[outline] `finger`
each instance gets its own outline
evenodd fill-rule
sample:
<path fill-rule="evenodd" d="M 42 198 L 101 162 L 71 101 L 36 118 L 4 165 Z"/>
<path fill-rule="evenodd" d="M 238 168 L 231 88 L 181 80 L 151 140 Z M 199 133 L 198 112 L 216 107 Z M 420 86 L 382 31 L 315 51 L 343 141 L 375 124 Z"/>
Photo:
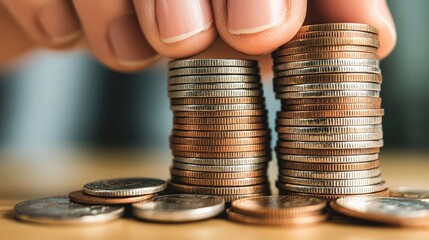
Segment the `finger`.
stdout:
<path fill-rule="evenodd" d="M 36 1 L 32 0 L 1 0 L 6 7 L 29 36 L 38 44 L 52 48 L 59 48 L 69 46 L 78 40 L 82 32 L 79 22 L 72 5 L 68 0 L 40 0 Z"/>
<path fill-rule="evenodd" d="M 352 22 L 369 24 L 375 27 L 379 30 L 379 36 L 380 42 L 379 55 L 383 58 L 390 54 L 396 43 L 396 29 L 389 9 L 385 0 L 350 0 L 346 1 L 342 0 L 311 0 L 308 5 L 306 24 L 333 22 Z"/>
<path fill-rule="evenodd" d="M 216 25 L 218 31 L 223 40 L 233 48 L 243 53 L 255 55 L 269 53 L 292 38 L 302 25 L 305 17 L 307 0 L 217 0 L 212 2 Z"/>
<path fill-rule="evenodd" d="M 139 26 L 137 18 L 131 1 L 119 0 L 72 0 L 77 11 L 86 35 L 88 41 L 94 55 L 104 64 L 114 69 L 122 71 L 132 71 L 142 69 L 150 65 L 158 60 L 159 56 L 150 46 L 147 42 Z"/>
<path fill-rule="evenodd" d="M 196 54 L 206 49 L 215 41 L 217 34 L 214 26 L 213 17 L 210 1 L 206 0 L 134 0 L 134 3 L 140 23 L 146 37 L 151 45 L 161 54 L 173 58 L 180 58 Z"/>

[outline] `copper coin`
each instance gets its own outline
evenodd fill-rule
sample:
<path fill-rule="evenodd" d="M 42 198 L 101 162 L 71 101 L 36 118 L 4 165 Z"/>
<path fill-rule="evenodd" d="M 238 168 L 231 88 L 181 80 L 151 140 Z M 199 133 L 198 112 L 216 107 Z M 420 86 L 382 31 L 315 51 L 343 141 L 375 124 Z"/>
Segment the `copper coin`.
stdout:
<path fill-rule="evenodd" d="M 172 176 L 171 181 L 175 183 L 194 185 L 201 186 L 246 186 L 260 184 L 267 182 L 267 178 L 265 177 L 248 178 L 230 179 L 207 179 L 191 178 L 181 177 Z"/>
<path fill-rule="evenodd" d="M 238 82 L 259 82 L 260 80 L 260 75 L 235 75 L 232 74 L 228 75 L 203 75 L 183 76 L 179 76 L 171 77 L 167 80 L 169 85 L 179 84 L 200 83 L 218 83 L 233 82 L 231 83 Z"/>
<path fill-rule="evenodd" d="M 174 123 L 179 124 L 183 124 L 204 125 L 221 125 L 238 124 L 259 123 L 268 121 L 266 116 L 250 116 L 248 117 L 227 117 L 221 118 L 223 117 L 215 118 L 192 118 L 180 117 L 174 118 Z"/>
<path fill-rule="evenodd" d="M 267 164 L 263 163 L 259 164 L 239 165 L 226 165 L 221 166 L 211 165 L 205 165 L 189 164 L 178 162 L 173 161 L 173 168 L 186 170 L 190 171 L 209 172 L 242 172 L 253 171 L 267 168 Z"/>
<path fill-rule="evenodd" d="M 375 140 L 371 141 L 360 141 L 338 142 L 310 142 L 288 141 L 278 141 L 277 146 L 282 147 L 289 148 L 312 149 L 362 149 L 379 148 L 383 146 L 383 140 Z"/>
<path fill-rule="evenodd" d="M 314 118 L 345 117 L 366 117 L 383 116 L 384 114 L 384 109 L 363 109 L 359 110 L 339 110 L 317 111 L 295 111 L 279 112 L 277 113 L 277 117 L 282 118 Z"/>
<path fill-rule="evenodd" d="M 270 142 L 270 138 L 268 137 L 241 138 L 187 138 L 171 136 L 170 139 L 170 143 L 175 144 L 195 145 L 198 146 L 225 146 L 248 145 L 258 145 L 262 144 L 266 145 Z"/>
<path fill-rule="evenodd" d="M 317 24 L 305 25 L 300 28 L 299 33 L 303 32 L 324 31 L 357 31 L 366 32 L 374 34 L 378 34 L 378 29 L 370 25 L 359 23 L 323 23 L 321 24 Z"/>
<path fill-rule="evenodd" d="M 174 105 L 169 108 L 173 111 L 231 111 L 246 110 L 263 109 L 265 108 L 265 104 L 225 104 L 221 105 L 219 104 L 217 105 Z"/>
<path fill-rule="evenodd" d="M 249 194 L 263 192 L 269 189 L 269 184 L 262 184 L 249 186 L 231 187 L 215 187 L 195 186 L 185 185 L 181 184 L 173 183 L 169 180 L 169 187 L 172 189 L 180 192 L 198 194 L 221 195 L 230 195 Z"/>
<path fill-rule="evenodd" d="M 278 126 L 354 126 L 365 125 L 382 124 L 382 117 L 344 117 L 342 118 L 309 118 L 303 119 L 281 118 L 277 118 L 276 122 Z"/>
<path fill-rule="evenodd" d="M 377 109 L 381 108 L 381 104 L 373 103 L 359 103 L 355 104 L 316 104 L 294 105 L 283 105 L 282 107 L 282 111 L 323 111 L 330 110 L 328 111 L 335 110 L 356 110 L 373 109 Z"/>
<path fill-rule="evenodd" d="M 380 196 L 385 197 L 389 195 L 389 191 L 390 190 L 386 189 L 382 191 L 372 193 L 364 194 L 352 195 L 354 194 L 348 195 L 338 195 L 328 194 L 330 195 L 324 194 L 309 194 L 294 192 L 293 192 L 280 189 L 279 188 L 280 194 L 289 195 L 307 196 L 312 197 L 316 197 L 324 199 L 329 200 L 329 201 L 344 197 L 363 196 Z"/>
<path fill-rule="evenodd" d="M 377 83 L 357 82 L 340 82 L 338 83 L 311 83 L 291 85 L 281 86 L 275 86 L 274 91 L 279 93 L 282 92 L 291 92 L 310 91 L 333 90 L 348 90 L 371 91 L 381 91 L 381 85 Z"/>
<path fill-rule="evenodd" d="M 256 157 L 260 157 L 267 156 L 271 154 L 271 150 L 267 149 L 268 150 L 260 151 L 239 152 L 193 152 L 177 151 L 173 150 L 172 152 L 174 156 L 175 155 L 185 157 L 206 158 L 239 158 Z"/>
<path fill-rule="evenodd" d="M 383 138 L 383 132 L 379 131 L 378 132 L 358 133 L 335 134 L 284 134 L 280 134 L 278 139 L 282 141 L 359 141 L 378 140 Z"/>
<path fill-rule="evenodd" d="M 292 92 L 280 93 L 276 93 L 276 98 L 279 99 L 290 99 L 311 98 L 324 98 L 347 97 L 374 97 L 378 98 L 380 93 L 378 92 L 380 91 L 369 91 L 349 90 L 326 90 L 322 91 L 312 91 Z"/>
<path fill-rule="evenodd" d="M 126 204 L 138 202 L 150 199 L 155 196 L 157 195 L 155 194 L 150 194 L 138 196 L 130 197 L 99 197 L 86 194 L 82 191 L 74 191 L 69 194 L 69 197 L 72 201 L 85 204 L 92 204 L 90 205 L 99 204 L 113 205 L 116 204 Z"/>
<path fill-rule="evenodd" d="M 336 164 L 328 163 L 307 163 L 295 162 L 283 161 L 279 161 L 279 167 L 282 168 L 294 169 L 298 170 L 317 171 L 355 171 L 371 169 L 379 167 L 379 162 L 380 161 L 376 160 L 375 161 L 371 161 L 359 163 L 339 163 L 341 164 L 335 163 Z"/>
<path fill-rule="evenodd" d="M 280 169 L 280 175 L 284 175 L 286 176 L 299 178 L 318 179 L 358 179 L 376 177 L 381 174 L 381 170 L 378 168 L 368 170 L 352 171 L 339 172 L 327 171 L 326 172 L 316 171 L 295 170 L 291 169 Z"/>
<path fill-rule="evenodd" d="M 400 186 L 396 187 L 390 187 L 390 196 L 392 197 L 403 198 L 421 200 L 425 201 L 429 201 L 429 189 L 425 188 L 414 187 L 408 186 Z"/>
<path fill-rule="evenodd" d="M 329 37 L 342 38 L 346 37 L 367 38 L 377 39 L 378 37 L 379 36 L 373 33 L 358 31 L 346 30 L 334 31 L 330 30 L 332 31 L 311 31 L 299 32 L 295 35 L 293 39 L 303 39 L 312 38 Z"/>
<path fill-rule="evenodd" d="M 277 50 L 272 53 L 272 57 L 274 58 L 282 56 L 289 55 L 306 53 L 310 53 L 333 52 L 344 52 L 348 51 L 355 52 L 360 52 L 377 53 L 377 47 L 358 45 L 328 45 L 326 46 L 321 46 L 299 47 L 293 47 L 281 48 Z"/>
<path fill-rule="evenodd" d="M 174 130 L 173 128 L 172 135 L 174 136 L 181 137 L 202 138 L 244 138 L 261 137 L 265 137 L 270 136 L 270 130 L 264 129 L 255 130 L 241 131 L 188 131 Z"/>
<path fill-rule="evenodd" d="M 330 156 L 328 155 L 335 156 L 357 155 L 370 154 L 378 153 L 380 152 L 380 148 L 375 148 L 353 149 L 311 149 L 289 148 L 285 148 L 281 147 L 281 148 L 277 147 L 275 151 L 279 154 L 285 154 L 306 155 L 311 155 Z"/>
<path fill-rule="evenodd" d="M 320 53 L 304 53 L 300 54 L 283 56 L 279 57 L 273 59 L 274 65 L 284 63 L 302 61 L 309 60 L 332 59 L 342 58 L 346 58 L 365 59 L 380 60 L 380 59 L 379 55 L 375 53 L 359 52 L 322 52 Z"/>
<path fill-rule="evenodd" d="M 205 98 L 210 97 L 224 97 L 222 98 L 229 97 L 261 97 L 263 94 L 262 90 L 258 89 L 235 89 L 233 90 L 195 90 L 179 91 L 169 92 L 168 94 L 169 98 L 196 98 L 201 97 Z"/>
<path fill-rule="evenodd" d="M 171 149 L 173 149 L 173 151 L 177 151 L 198 152 L 239 152 L 256 151 L 260 151 L 265 150 L 270 148 L 267 144 L 243 145 L 229 146 L 222 146 L 192 145 L 170 144 Z"/>
<path fill-rule="evenodd" d="M 292 40 L 281 46 L 281 48 L 305 47 L 320 46 L 326 46 L 349 45 L 354 45 L 367 46 L 372 47 L 379 48 L 380 44 L 379 40 L 378 39 L 368 38 L 362 38 L 346 37 L 342 38 L 328 37 L 320 37 L 322 38 L 318 38 L 302 39 Z"/>
<path fill-rule="evenodd" d="M 249 67 L 227 67 L 221 66 L 223 67 L 199 67 L 187 68 L 171 69 L 167 72 L 169 77 L 176 76 L 199 75 L 208 75 L 213 74 L 217 75 L 230 74 L 254 75 L 259 73 L 259 68 Z"/>
<path fill-rule="evenodd" d="M 282 155 L 278 155 L 277 158 L 280 161 L 289 161 L 296 162 L 315 163 L 352 163 L 365 162 L 377 160 L 380 156 L 377 154 L 360 155 L 340 156 L 316 156 L 300 155 L 284 154 Z"/>
<path fill-rule="evenodd" d="M 284 105 L 294 105 L 315 104 L 351 104 L 364 103 L 381 104 L 381 98 L 367 97 L 337 97 L 333 98 L 318 98 L 296 99 L 284 99 L 280 102 Z"/>
<path fill-rule="evenodd" d="M 203 165 L 214 165 L 218 166 L 233 165 L 249 165 L 254 164 L 265 163 L 271 160 L 271 158 L 267 156 L 266 157 L 246 158 L 229 159 L 215 158 L 190 158 L 175 156 L 173 159 L 173 161 L 190 164 Z"/>
<path fill-rule="evenodd" d="M 237 213 L 231 210 L 232 209 L 227 209 L 226 212 L 230 220 L 243 223 L 250 224 L 265 225 L 288 226 L 292 226 L 309 225 L 319 223 L 326 220 L 330 216 L 326 213 L 322 213 L 324 214 L 310 216 L 300 217 L 277 218 L 261 217 L 250 216 L 242 214 Z"/>
<path fill-rule="evenodd" d="M 174 60 L 169 62 L 168 64 L 168 68 L 170 69 L 181 68 L 204 67 L 258 67 L 258 61 L 254 60 L 240 59 L 182 59 L 178 60 Z"/>
<path fill-rule="evenodd" d="M 371 221 L 401 226 L 422 226 L 426 227 L 429 226 L 429 203 L 423 201 L 410 199 L 387 197 L 362 196 L 360 197 L 356 197 L 340 198 L 331 203 L 330 205 L 333 210 L 348 216 Z"/>
<path fill-rule="evenodd" d="M 293 196 L 266 196 L 262 197 L 255 197 L 234 201 L 231 205 L 232 210 L 237 213 L 254 216 L 261 217 L 296 217 L 308 215 L 314 215 L 323 210 L 326 206 L 326 201 L 322 199 L 318 198 L 309 197 Z"/>
<path fill-rule="evenodd" d="M 246 194 L 230 195 L 222 195 L 218 197 L 222 197 L 225 201 L 229 203 L 234 201 L 236 200 L 243 199 L 251 197 L 266 196 L 271 194 L 270 191 L 267 191 L 263 192 L 250 194 Z"/>
<path fill-rule="evenodd" d="M 236 97 L 232 97 L 228 98 L 190 98 L 170 99 L 171 106 L 172 105 L 198 105 L 202 104 L 206 105 L 227 104 L 256 104 L 265 102 L 265 98 L 263 97 L 242 97 L 234 98 Z"/>
<path fill-rule="evenodd" d="M 386 189 L 385 182 L 382 182 L 377 184 L 365 186 L 351 187 L 322 187 L 310 186 L 300 185 L 285 183 L 277 183 L 277 187 L 290 191 L 296 192 L 300 192 L 312 194 L 331 194 L 336 195 L 359 194 L 364 194 L 382 191 Z"/>
<path fill-rule="evenodd" d="M 251 110 L 247 110 L 229 111 L 218 111 L 214 112 L 210 111 L 209 112 L 201 111 L 181 111 L 183 112 L 177 111 L 173 113 L 174 117 L 196 117 L 200 118 L 201 117 L 210 118 L 231 117 L 236 117 L 257 116 L 266 116 L 267 112 L 265 109 L 255 109 Z"/>
<path fill-rule="evenodd" d="M 230 179 L 245 178 L 249 178 L 265 176 L 266 174 L 266 169 L 262 169 L 253 171 L 237 172 L 202 172 L 183 170 L 174 168 L 170 168 L 170 173 L 173 175 L 181 177 L 186 177 L 210 179 L 216 178 L 221 179 Z"/>
<path fill-rule="evenodd" d="M 283 133 L 288 134 L 298 134 L 307 135 L 312 134 L 319 135 L 324 134 L 328 136 L 331 134 L 346 134 L 367 133 L 382 132 L 382 124 L 374 124 L 372 125 L 348 126 L 316 126 L 302 127 L 286 126 L 282 126 L 276 127 L 276 131 L 281 134 L 279 134 L 279 138 L 283 138 Z"/>
<path fill-rule="evenodd" d="M 251 130 L 264 129 L 268 127 L 266 122 L 261 122 L 263 123 L 254 123 L 242 124 L 220 125 L 195 125 L 177 124 L 173 124 L 173 128 L 176 130 L 180 130 L 199 131 L 232 131 Z"/>
<path fill-rule="evenodd" d="M 279 178 L 279 182 L 282 183 L 287 183 L 299 185 L 313 186 L 334 187 L 350 187 L 361 186 L 372 185 L 380 183 L 383 181 L 383 177 L 380 175 L 376 177 L 369 178 L 355 179 L 316 179 L 298 178 L 280 175 Z"/>

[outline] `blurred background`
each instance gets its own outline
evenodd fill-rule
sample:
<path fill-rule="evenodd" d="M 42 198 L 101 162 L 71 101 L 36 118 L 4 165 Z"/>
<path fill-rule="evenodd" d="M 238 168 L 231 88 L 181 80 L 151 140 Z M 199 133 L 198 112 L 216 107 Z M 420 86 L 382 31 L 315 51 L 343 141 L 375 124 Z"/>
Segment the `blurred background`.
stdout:
<path fill-rule="evenodd" d="M 167 152 L 166 163 L 171 160 L 168 156 L 168 138 L 172 125 L 167 89 L 166 62 L 162 62 L 142 72 L 131 74 L 118 73 L 103 67 L 84 51 L 61 53 L 39 50 L 25 57 L 19 66 L 10 71 L 0 72 L 0 147 L 2 152 L 23 153 L 30 153 L 30 158 L 35 156 L 34 152 L 48 152 L 97 150 L 98 151 L 128 150 L 148 151 L 159 150 Z M 428 15 L 429 1 L 423 0 L 389 2 L 398 33 L 397 46 L 393 53 L 381 63 L 384 79 L 382 87 L 383 106 L 386 112 L 383 122 L 385 143 L 383 151 L 398 150 L 424 152 L 429 150 L 429 67 L 429 49 L 427 45 L 429 41 Z M 275 101 L 270 78 L 265 80 L 265 92 L 270 115 L 270 123 L 273 130 L 275 113 L 280 104 Z M 0 160 L 0 171 L 9 171 L 1 165 L 4 158 Z"/>

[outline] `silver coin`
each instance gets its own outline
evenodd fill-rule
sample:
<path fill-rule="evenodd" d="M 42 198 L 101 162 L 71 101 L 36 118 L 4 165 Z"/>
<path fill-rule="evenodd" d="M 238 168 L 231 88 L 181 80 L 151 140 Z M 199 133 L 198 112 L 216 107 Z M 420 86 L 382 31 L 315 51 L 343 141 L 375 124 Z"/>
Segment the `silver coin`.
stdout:
<path fill-rule="evenodd" d="M 209 172 L 238 172 L 253 171 L 257 170 L 264 169 L 268 166 L 266 163 L 255 164 L 243 165 L 228 165 L 230 166 L 224 165 L 220 166 L 210 165 L 203 165 L 189 164 L 173 161 L 173 167 L 177 169 L 181 169 L 190 171 Z"/>
<path fill-rule="evenodd" d="M 185 59 L 181 60 L 177 60 L 171 61 L 168 64 L 168 68 L 171 69 L 179 68 L 200 67 L 258 67 L 258 61 L 254 60 L 242 59 Z"/>
<path fill-rule="evenodd" d="M 338 90 L 333 90 L 331 91 L 310 91 L 296 92 L 276 93 L 276 98 L 279 99 L 291 99 L 312 98 L 322 98 L 343 97 L 379 97 L 381 92 L 377 91 L 360 91 L 346 90 L 342 91 Z"/>
<path fill-rule="evenodd" d="M 367 178 L 379 176 L 381 172 L 380 168 L 375 168 L 375 169 L 356 171 L 335 172 L 329 171 L 324 172 L 318 171 L 308 171 L 300 170 L 284 169 L 280 169 L 280 174 L 283 175 L 294 177 L 302 178 L 317 179 L 352 179 Z"/>
<path fill-rule="evenodd" d="M 174 91 L 195 90 L 212 90 L 233 89 L 254 89 L 261 88 L 262 84 L 258 82 L 259 83 L 207 83 L 189 84 L 185 84 L 169 85 L 168 87 L 168 91 Z"/>
<path fill-rule="evenodd" d="M 312 31 L 317 32 L 322 31 L 320 32 L 329 31 L 349 31 L 366 32 L 376 34 L 378 34 L 378 29 L 372 26 L 366 24 L 358 23 L 323 23 L 321 24 L 315 24 L 302 26 L 299 31 L 299 33 L 314 32 Z"/>
<path fill-rule="evenodd" d="M 182 76 L 170 77 L 168 80 L 168 85 L 183 84 L 208 83 L 248 83 L 259 82 L 260 80 L 260 76 L 258 75 L 197 75 L 193 76 Z"/>
<path fill-rule="evenodd" d="M 286 126 L 358 126 L 365 125 L 382 124 L 382 117 L 354 117 L 352 118 L 319 118 L 297 119 L 281 119 L 277 118 L 277 125 Z"/>
<path fill-rule="evenodd" d="M 214 74 L 218 75 L 227 74 L 235 74 L 252 75 L 259 74 L 259 68 L 239 67 L 196 67 L 194 68 L 185 68 L 173 69 L 168 71 L 168 76 L 170 77 L 174 76 L 193 75 L 205 75 Z"/>
<path fill-rule="evenodd" d="M 197 221 L 211 218 L 223 213 L 225 202 L 222 197 L 207 195 L 185 194 L 174 194 L 172 195 L 156 196 L 150 200 L 132 204 L 134 215 L 139 218 L 151 221 L 164 222 L 182 222 Z"/>
<path fill-rule="evenodd" d="M 285 86 L 279 86 L 274 88 L 274 92 L 295 92 L 310 91 L 333 90 L 344 90 L 367 91 L 381 91 L 381 85 L 376 83 L 352 82 L 342 82 L 340 83 L 329 83 L 301 84 Z"/>
<path fill-rule="evenodd" d="M 263 157 L 243 158 L 230 159 L 220 158 L 214 158 L 210 159 L 204 158 L 190 158 L 184 157 L 174 156 L 173 160 L 177 162 L 189 164 L 202 165 L 216 165 L 214 166 L 246 165 L 258 164 L 265 163 L 271 160 L 268 156 Z"/>
<path fill-rule="evenodd" d="M 137 196 L 156 193 L 160 192 L 166 189 L 167 185 L 166 181 L 160 179 L 150 178 L 120 178 L 116 179 L 110 179 L 104 180 L 88 183 L 84 185 L 83 190 L 86 194 L 97 196 L 112 197 L 122 197 Z"/>
<path fill-rule="evenodd" d="M 121 217 L 124 211 L 124 207 L 118 206 L 96 205 L 88 205 L 71 202 L 68 196 L 55 196 L 39 199 L 29 200 L 19 203 L 15 207 L 15 213 L 17 218 L 24 221 L 48 224 L 80 224 L 97 223 L 110 221 Z"/>
<path fill-rule="evenodd" d="M 299 134 L 346 134 L 361 133 L 365 133 L 382 132 L 382 124 L 374 124 L 372 125 L 350 126 L 343 126 L 321 127 L 299 127 L 285 126 L 277 127 L 276 129 L 278 133 Z"/>
<path fill-rule="evenodd" d="M 379 148 L 383 146 L 383 140 L 376 140 L 374 141 L 365 141 L 343 142 L 310 142 L 288 141 L 279 141 L 277 145 L 280 147 L 294 148 L 309 149 L 356 149 L 375 148 Z"/>
<path fill-rule="evenodd" d="M 378 159 L 380 155 L 376 154 L 360 155 L 338 156 L 312 156 L 302 155 L 282 154 L 278 154 L 277 157 L 278 160 L 287 161 L 297 162 L 314 163 L 355 163 L 373 161 Z"/>
<path fill-rule="evenodd" d="M 236 89 L 234 90 L 197 90 L 179 91 L 169 92 L 168 95 L 171 98 L 181 98 L 202 97 L 259 97 L 263 95 L 263 91 L 261 90 L 253 90 Z"/>
<path fill-rule="evenodd" d="M 173 111 L 228 111 L 243 110 L 264 109 L 265 109 L 265 104 L 220 104 L 218 105 L 174 105 L 169 108 Z"/>
<path fill-rule="evenodd" d="M 381 72 L 380 68 L 376 67 L 362 66 L 324 66 L 322 67 L 315 67 L 296 69 L 283 71 L 279 71 L 274 73 L 274 77 L 292 76 L 303 75 L 313 74 L 332 73 L 370 73 L 381 74 Z"/>
<path fill-rule="evenodd" d="M 340 141 L 338 142 L 347 141 L 360 141 L 377 140 L 382 139 L 384 133 L 380 132 L 374 132 L 372 133 L 358 133 L 336 134 L 329 134 L 331 135 L 325 134 L 281 134 L 279 135 L 279 139 L 283 141 L 327 141 Z"/>
<path fill-rule="evenodd" d="M 420 200 L 427 201 L 429 202 L 429 189 L 425 188 L 416 187 L 408 186 L 398 186 L 394 187 L 389 187 L 389 192 L 391 197 L 403 198 Z"/>
<path fill-rule="evenodd" d="M 278 183 L 277 186 L 283 189 L 288 191 L 305 193 L 314 194 L 328 194 L 337 195 L 360 194 L 365 194 L 377 192 L 382 191 L 386 189 L 385 183 L 384 181 L 377 184 L 365 186 L 349 187 L 328 187 L 310 186 L 300 185 L 285 183 Z"/>
<path fill-rule="evenodd" d="M 379 67 L 379 60 L 365 59 L 342 58 L 336 58 L 334 59 L 327 59 L 311 60 L 292 62 L 278 64 L 278 65 L 274 66 L 274 71 L 281 71 L 302 68 L 316 67 L 329 66 L 362 66 Z"/>
<path fill-rule="evenodd" d="M 383 181 L 383 177 L 381 175 L 374 177 L 370 178 L 356 179 L 316 179 L 298 178 L 280 175 L 279 177 L 280 183 L 286 183 L 300 185 L 312 186 L 319 187 L 317 186 L 326 187 L 354 187 L 372 185 L 381 183 Z"/>

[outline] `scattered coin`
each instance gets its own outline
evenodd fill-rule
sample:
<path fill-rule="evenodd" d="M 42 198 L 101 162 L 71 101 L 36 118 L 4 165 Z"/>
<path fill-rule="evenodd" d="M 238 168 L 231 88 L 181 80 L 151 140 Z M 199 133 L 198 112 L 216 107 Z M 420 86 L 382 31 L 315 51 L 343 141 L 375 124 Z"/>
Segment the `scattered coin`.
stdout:
<path fill-rule="evenodd" d="M 148 178 L 119 178 L 117 179 L 110 179 L 93 182 L 84 185 L 83 190 L 86 194 L 95 196 L 110 197 L 127 197 L 144 195 L 157 193 L 162 191 L 166 189 L 167 185 L 166 181 L 160 179 Z"/>
<path fill-rule="evenodd" d="M 184 194 L 174 194 L 170 195 L 166 195 L 154 197 L 153 199 L 133 204 L 133 214 L 138 218 L 151 221 L 164 222 L 184 222 L 205 220 L 216 216 L 222 213 L 224 210 L 225 201 L 221 197 L 206 195 Z"/>
<path fill-rule="evenodd" d="M 150 194 L 138 196 L 128 197 L 100 197 L 89 195 L 80 190 L 81 191 L 74 191 L 70 193 L 69 192 L 69 196 L 70 200 L 77 203 L 88 204 L 96 205 L 101 204 L 111 205 L 122 204 L 126 204 L 138 202 L 150 199 L 156 195 L 154 194 Z"/>
<path fill-rule="evenodd" d="M 51 197 L 39 199 L 29 200 L 19 203 L 15 207 L 15 213 L 17 218 L 24 221 L 48 224 L 80 224 L 97 223 L 110 221 L 121 217 L 124 211 L 124 207 L 120 206 L 96 205 L 87 205 L 71 202 L 67 196 L 54 196 L 56 197 Z"/>
<path fill-rule="evenodd" d="M 407 186 L 399 186 L 397 187 L 391 187 L 389 188 L 390 192 L 390 196 L 393 197 L 411 199 L 427 201 L 429 201 L 429 189 Z"/>

